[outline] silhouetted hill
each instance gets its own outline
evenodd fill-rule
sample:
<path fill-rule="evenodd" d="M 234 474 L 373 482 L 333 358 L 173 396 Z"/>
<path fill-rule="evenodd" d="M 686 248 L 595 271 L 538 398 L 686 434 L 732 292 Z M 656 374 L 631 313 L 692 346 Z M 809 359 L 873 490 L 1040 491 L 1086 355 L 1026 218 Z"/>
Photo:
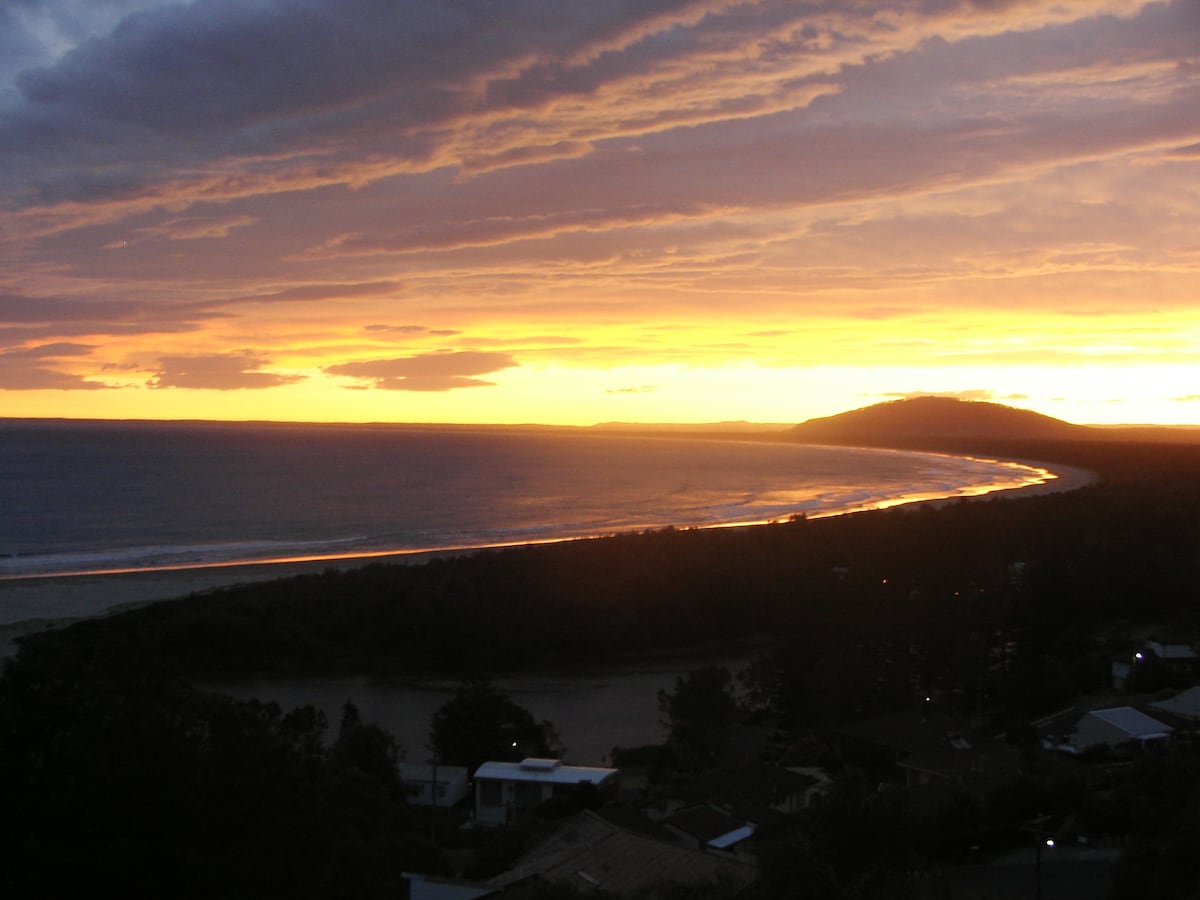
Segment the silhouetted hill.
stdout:
<path fill-rule="evenodd" d="M 821 443 L 867 443 L 871 444 L 936 439 L 1060 440 L 1077 440 L 1092 438 L 1094 429 L 1073 424 L 1037 413 L 990 402 L 966 401 L 950 397 L 927 396 L 882 403 L 832 416 L 809 420 L 792 428 L 792 436 L 797 439 Z"/>

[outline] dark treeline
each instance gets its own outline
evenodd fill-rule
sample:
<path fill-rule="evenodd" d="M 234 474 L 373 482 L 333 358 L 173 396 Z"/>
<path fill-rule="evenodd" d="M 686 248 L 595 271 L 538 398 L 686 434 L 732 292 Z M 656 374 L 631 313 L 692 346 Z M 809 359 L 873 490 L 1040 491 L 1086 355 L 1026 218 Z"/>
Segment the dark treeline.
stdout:
<path fill-rule="evenodd" d="M 137 897 L 253 898 L 396 897 L 404 870 L 445 871 L 445 857 L 426 837 L 424 820 L 404 807 L 395 761 L 397 749 L 388 733 L 357 718 L 350 704 L 332 744 L 325 740 L 325 716 L 308 706 L 285 713 L 276 706 L 199 691 L 152 666 L 82 667 L 25 655 L 0 678 L 0 894 L 8 898 Z"/>

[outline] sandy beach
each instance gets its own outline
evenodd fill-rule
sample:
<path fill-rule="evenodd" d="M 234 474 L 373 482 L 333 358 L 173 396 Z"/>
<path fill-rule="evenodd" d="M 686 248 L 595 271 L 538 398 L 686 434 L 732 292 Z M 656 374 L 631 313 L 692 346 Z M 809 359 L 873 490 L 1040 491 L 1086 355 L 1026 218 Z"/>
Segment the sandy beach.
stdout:
<path fill-rule="evenodd" d="M 0 580 L 0 659 L 15 653 L 15 642 L 20 636 L 63 626 L 80 619 L 112 613 L 129 607 L 205 593 L 234 585 L 323 571 L 330 568 L 352 569 L 376 562 L 414 565 L 438 557 L 462 555 L 476 550 L 460 549 L 324 559 L 146 571 L 23 578 Z M 947 503 L 962 499 L 975 500 L 988 498 L 1026 496 L 1074 490 L 1097 481 L 1094 473 L 1057 464 L 1020 460 L 1024 464 L 1052 471 L 1057 477 L 1041 483 L 969 496 L 918 500 L 923 503 Z"/>
<path fill-rule="evenodd" d="M 214 591 L 230 586 L 323 571 L 330 568 L 347 569 L 378 562 L 417 564 L 438 556 L 460 555 L 466 551 L 404 553 L 328 560 L 281 563 L 232 564 L 227 566 L 65 576 L 0 579 L 0 660 L 15 651 L 15 640 L 23 635 L 65 626 L 78 620 L 116 612 L 127 608 Z M 45 615 L 45 610 L 56 610 L 60 615 L 50 617 Z"/>

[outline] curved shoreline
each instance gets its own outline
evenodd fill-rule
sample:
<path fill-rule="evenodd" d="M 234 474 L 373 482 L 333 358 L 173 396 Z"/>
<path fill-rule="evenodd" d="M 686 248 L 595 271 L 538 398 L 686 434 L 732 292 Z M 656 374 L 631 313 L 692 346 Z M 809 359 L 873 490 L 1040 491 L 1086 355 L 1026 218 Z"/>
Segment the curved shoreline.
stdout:
<path fill-rule="evenodd" d="M 954 484 L 939 484 L 919 490 L 907 490 L 900 484 L 857 499 L 836 496 L 827 508 L 819 505 L 829 501 L 818 494 L 768 516 L 721 519 L 714 521 L 648 520 L 596 531 L 571 530 L 565 526 L 548 525 L 549 537 L 526 536 L 503 540 L 408 546 L 361 542 L 353 549 L 335 549 L 336 543 L 319 542 L 320 549 L 302 550 L 300 545 L 260 555 L 210 555 L 210 548 L 153 548 L 158 559 L 122 564 L 117 557 L 107 563 L 60 560 L 54 567 L 21 572 L 20 559 L 0 561 L 0 592 L 11 583 L 34 583 L 52 580 L 200 572 L 317 565 L 362 564 L 374 561 L 405 562 L 488 550 L 556 543 L 667 528 L 694 529 L 750 527 L 785 520 L 794 517 L 821 518 L 917 503 L 957 500 L 1014 491 L 1066 490 L 1095 476 L 1055 464 L 978 455 L 889 448 L 847 447 L 846 450 L 892 453 L 983 465 L 998 469 L 989 480 Z M 1013 483 L 1009 483 L 1001 473 L 1011 471 Z M 5 616 L 0 610 L 0 626 Z"/>
<path fill-rule="evenodd" d="M 587 538 L 566 537 L 495 545 L 393 550 L 192 564 L 150 569 L 128 569 L 6 577 L 0 580 L 0 596 L 7 621 L 0 621 L 0 659 L 12 654 L 19 636 L 62 627 L 78 620 L 114 613 L 126 608 L 201 594 L 240 584 L 320 572 L 330 568 L 354 568 L 376 562 L 411 564 L 485 551 L 545 543 L 560 543 Z M 1055 493 L 1082 488 L 1099 480 L 1095 474 L 1080 468 L 1053 463 L 935 453 L 954 458 L 1013 464 L 1031 468 L 1049 476 L 1033 483 L 979 489 L 960 487 L 950 494 L 906 495 L 881 501 L 867 501 L 860 506 L 814 513 L 810 517 L 821 518 L 904 505 L 929 504 L 943 505 L 964 500 Z M 698 526 L 704 528 L 753 528 L 766 522 L 732 522 Z M 51 609 L 60 611 L 61 615 L 46 615 Z"/>

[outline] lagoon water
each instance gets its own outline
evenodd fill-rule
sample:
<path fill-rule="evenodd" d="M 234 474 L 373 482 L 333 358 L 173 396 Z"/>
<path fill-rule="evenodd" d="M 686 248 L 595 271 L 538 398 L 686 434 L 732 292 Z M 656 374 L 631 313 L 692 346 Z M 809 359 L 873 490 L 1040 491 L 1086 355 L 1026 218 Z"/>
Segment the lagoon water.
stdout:
<path fill-rule="evenodd" d="M 637 747 L 663 740 L 666 731 L 656 702 L 659 690 L 673 691 L 678 678 L 701 664 L 721 665 L 736 673 L 751 661 L 750 656 L 700 660 L 672 659 L 649 660 L 639 664 L 609 664 L 563 673 L 532 673 L 495 678 L 494 684 L 532 714 L 536 721 L 549 721 L 555 728 L 570 763 L 586 765 L 607 765 L 613 747 Z M 394 680 L 348 676 L 267 678 L 206 683 L 208 687 L 238 698 L 275 702 L 285 710 L 308 704 L 324 712 L 330 727 L 327 737 L 335 735 L 343 703 L 352 700 L 365 720 L 381 726 L 394 736 L 409 762 L 428 761 L 429 730 L 435 710 L 454 696 L 457 682 Z"/>
<path fill-rule="evenodd" d="M 358 557 L 384 553 L 482 547 L 607 534 L 665 526 L 703 527 L 829 514 L 922 498 L 963 495 L 1028 484 L 1054 477 L 1041 470 L 1011 463 L 902 452 L 804 446 L 785 442 L 647 437 L 588 429 L 567 430 L 410 426 L 107 422 L 0 420 L 0 583 L 85 581 L 107 572 L 157 573 L 236 564 Z M 62 610 L 41 599 L 5 602 L 17 593 L 0 591 L 0 623 L 99 611 L 85 602 Z"/>

